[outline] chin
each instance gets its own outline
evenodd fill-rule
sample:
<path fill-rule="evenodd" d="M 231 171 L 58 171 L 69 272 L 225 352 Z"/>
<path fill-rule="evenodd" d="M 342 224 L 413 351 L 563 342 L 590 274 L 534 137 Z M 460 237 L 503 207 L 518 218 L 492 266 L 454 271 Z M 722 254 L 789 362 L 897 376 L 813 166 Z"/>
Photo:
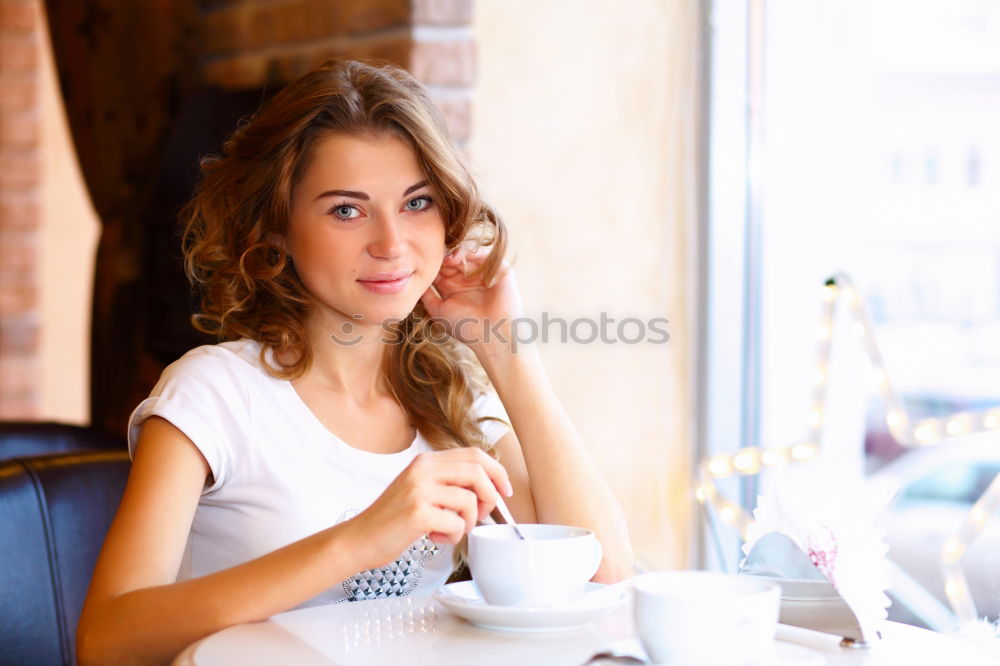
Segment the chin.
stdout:
<path fill-rule="evenodd" d="M 365 320 L 373 322 L 398 321 L 406 319 L 413 311 L 416 307 L 420 299 L 415 299 L 411 300 L 407 299 L 406 301 L 398 304 L 387 305 L 381 308 L 373 309 L 365 314 Z"/>

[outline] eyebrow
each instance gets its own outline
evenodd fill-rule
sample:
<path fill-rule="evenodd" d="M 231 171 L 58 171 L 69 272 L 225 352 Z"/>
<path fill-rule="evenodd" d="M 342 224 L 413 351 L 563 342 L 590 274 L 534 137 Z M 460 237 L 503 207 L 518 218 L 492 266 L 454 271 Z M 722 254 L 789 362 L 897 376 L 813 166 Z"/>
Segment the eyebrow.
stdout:
<path fill-rule="evenodd" d="M 317 196 L 316 200 L 331 196 L 344 196 L 368 201 L 371 197 L 366 193 L 357 191 L 343 190 L 329 190 Z M 406 196 L 411 193 L 427 185 L 428 180 L 423 180 L 410 186 L 403 192 L 402 196 Z"/>

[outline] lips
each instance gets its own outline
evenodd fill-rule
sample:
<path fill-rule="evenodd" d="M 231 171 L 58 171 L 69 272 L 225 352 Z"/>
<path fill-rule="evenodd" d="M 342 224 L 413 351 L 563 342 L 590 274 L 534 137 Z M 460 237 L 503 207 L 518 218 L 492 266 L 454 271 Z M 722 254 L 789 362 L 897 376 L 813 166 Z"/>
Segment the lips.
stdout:
<path fill-rule="evenodd" d="M 395 294 L 404 290 L 410 281 L 414 273 L 411 269 L 402 271 L 386 272 L 376 273 L 357 280 L 362 286 L 372 293 L 379 294 Z"/>

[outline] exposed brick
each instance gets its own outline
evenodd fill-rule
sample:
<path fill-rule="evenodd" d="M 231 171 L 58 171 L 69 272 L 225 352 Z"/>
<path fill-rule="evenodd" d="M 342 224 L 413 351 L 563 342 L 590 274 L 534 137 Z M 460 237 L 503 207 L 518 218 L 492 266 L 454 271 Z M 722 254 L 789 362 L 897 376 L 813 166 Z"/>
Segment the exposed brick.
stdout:
<path fill-rule="evenodd" d="M 12 71 L 35 70 L 37 65 L 37 49 L 33 39 L 20 36 L 13 37 L 5 35 L 0 37 L 0 71 Z"/>
<path fill-rule="evenodd" d="M 0 420 L 12 421 L 21 420 L 31 420 L 37 417 L 39 410 L 39 403 L 38 390 L 25 393 L 9 394 L 0 394 Z"/>
<path fill-rule="evenodd" d="M 411 13 L 408 0 L 353 0 L 349 2 L 325 0 L 286 0 L 261 6 L 256 11 L 253 18 L 251 46 L 260 47 L 272 44 L 286 44 L 349 35 L 356 36 L 409 25 Z"/>
<path fill-rule="evenodd" d="M 0 272 L 0 317 L 28 313 L 35 309 L 38 303 L 37 289 L 33 285 L 6 281 Z"/>
<path fill-rule="evenodd" d="M 24 187 L 36 185 L 39 179 L 39 162 L 37 154 L 33 151 L 17 151 L 1 150 L 0 155 L 0 187 Z"/>
<path fill-rule="evenodd" d="M 14 317 L 5 317 L 0 320 L 0 356 L 20 355 L 31 355 L 38 351 L 39 331 L 35 317 L 28 315 Z"/>
<path fill-rule="evenodd" d="M 205 64 L 203 72 L 206 83 L 215 84 L 227 89 L 246 89 L 259 88 L 267 81 L 269 59 L 263 54 L 257 53 L 252 53 L 245 55 L 239 55 L 215 60 Z"/>
<path fill-rule="evenodd" d="M 427 84 L 452 85 L 472 85 L 474 75 L 474 50 L 472 40 L 461 41 L 426 41 L 414 43 L 410 63 L 410 71 L 421 82 Z"/>
<path fill-rule="evenodd" d="M 451 134 L 456 141 L 464 141 L 471 137 L 471 102 L 466 99 L 444 99 L 432 98 L 434 103 L 441 111 L 444 116 Z"/>
<path fill-rule="evenodd" d="M 275 39 L 275 26 L 272 20 L 270 12 L 266 10 L 261 10 L 253 12 L 249 20 L 248 43 L 249 48 L 259 49 L 274 43 Z"/>
<path fill-rule="evenodd" d="M 472 0 L 413 0 L 413 20 L 414 24 L 435 25 L 466 25 L 472 22 Z"/>
<path fill-rule="evenodd" d="M 0 74 L 0 109 L 27 109 L 36 107 L 38 99 L 37 83 L 34 75 L 30 73 L 26 75 L 16 75 Z"/>
<path fill-rule="evenodd" d="M 311 61 L 309 49 L 296 49 L 296 50 L 284 53 L 276 57 L 272 61 L 272 69 L 281 81 L 289 81 L 307 72 L 310 68 L 316 64 Z"/>
<path fill-rule="evenodd" d="M 310 39 L 319 39 L 348 33 L 339 15 L 338 8 L 339 3 L 326 0 L 310 0 L 307 4 L 308 32 L 304 37 Z"/>
<path fill-rule="evenodd" d="M 413 48 L 413 41 L 408 35 L 375 40 L 369 39 L 352 48 L 350 55 L 357 58 L 367 58 L 390 61 L 404 68 L 408 67 Z"/>
<path fill-rule="evenodd" d="M 28 147 L 37 145 L 39 138 L 39 128 L 36 114 L 30 111 L 25 111 L 17 113 L 0 111 L 0 144 L 11 146 Z"/>
<path fill-rule="evenodd" d="M 19 231 L 1 230 L 0 235 L 0 273 L 9 279 L 11 275 L 31 274 L 35 271 L 37 263 L 37 244 L 34 231 L 17 230 Z"/>
<path fill-rule="evenodd" d="M 211 10 L 229 5 L 240 4 L 244 0 L 198 0 L 198 4 L 205 10 Z"/>
<path fill-rule="evenodd" d="M 0 31 L 9 32 L 31 32 L 36 28 L 37 20 L 36 2 L 12 2 L 0 2 Z"/>
<path fill-rule="evenodd" d="M 252 14 L 250 6 L 237 6 L 204 14 L 201 30 L 204 52 L 208 54 L 217 54 L 233 52 L 247 47 L 251 42 L 251 20 Z"/>
<path fill-rule="evenodd" d="M 350 2 L 333 2 L 337 9 L 337 33 L 346 32 L 350 34 L 359 34 L 389 28 L 394 26 L 409 25 L 411 20 L 411 13 L 410 0 L 355 0 Z"/>
<path fill-rule="evenodd" d="M 38 362 L 32 355 L 2 355 L 0 359 L 0 395 L 20 395 L 29 394 L 37 388 L 39 376 Z"/>
<path fill-rule="evenodd" d="M 308 40 L 314 37 L 314 33 L 310 28 L 310 16 L 311 8 L 309 0 L 297 0 L 257 10 L 264 13 L 267 21 L 271 24 L 271 38 L 274 44 L 283 44 Z"/>
<path fill-rule="evenodd" d="M 412 46 L 412 41 L 408 33 L 399 33 L 380 38 L 357 38 L 344 41 L 339 41 L 331 45 L 323 45 L 310 52 L 310 64 L 314 66 L 330 58 L 345 57 L 360 59 L 371 59 L 391 62 L 403 67 L 407 67 Z"/>
<path fill-rule="evenodd" d="M 41 218 L 40 206 L 37 197 L 33 191 L 13 193 L 7 192 L 0 193 L 0 230 L 23 229 L 33 229 L 39 226 Z"/>

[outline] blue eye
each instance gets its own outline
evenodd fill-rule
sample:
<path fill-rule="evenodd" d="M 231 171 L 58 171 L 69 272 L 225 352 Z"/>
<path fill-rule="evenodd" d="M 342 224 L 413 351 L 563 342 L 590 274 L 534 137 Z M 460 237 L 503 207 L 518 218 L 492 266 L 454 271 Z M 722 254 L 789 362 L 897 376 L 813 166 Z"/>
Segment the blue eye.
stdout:
<path fill-rule="evenodd" d="M 432 205 L 433 201 L 432 197 L 428 196 L 422 196 L 409 200 L 406 205 L 406 209 L 413 212 L 421 212 L 428 209 Z M 414 202 L 420 204 L 419 207 L 413 207 Z"/>
<path fill-rule="evenodd" d="M 344 203 L 336 205 L 328 212 L 339 220 L 346 221 L 355 219 L 360 216 L 360 213 L 355 206 Z M 351 215 L 350 211 L 354 211 L 355 215 Z"/>

